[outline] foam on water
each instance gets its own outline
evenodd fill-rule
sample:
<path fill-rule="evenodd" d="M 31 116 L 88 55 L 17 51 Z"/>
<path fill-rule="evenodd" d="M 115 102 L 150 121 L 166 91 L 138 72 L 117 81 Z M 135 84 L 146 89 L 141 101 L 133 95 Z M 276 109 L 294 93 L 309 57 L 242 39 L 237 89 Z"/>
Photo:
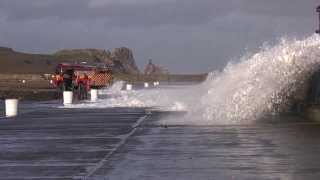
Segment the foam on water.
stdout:
<path fill-rule="evenodd" d="M 162 89 L 131 91 L 120 91 L 119 84 L 107 91 L 118 95 L 92 104 L 84 104 L 76 105 L 76 107 L 156 107 L 168 110 L 183 110 L 188 111 L 187 117 L 183 118 L 184 123 L 187 119 L 190 123 L 211 124 L 223 123 L 223 124 L 251 122 L 266 113 L 269 113 L 287 105 L 290 98 L 303 88 L 306 81 L 314 71 L 318 69 L 320 62 L 320 39 L 316 34 L 303 40 L 293 40 L 283 39 L 276 45 L 272 47 L 264 46 L 259 53 L 249 56 L 245 56 L 237 63 L 230 64 L 221 72 L 214 72 L 209 75 L 206 81 L 199 85 L 173 89 Z"/>
<path fill-rule="evenodd" d="M 106 95 L 115 95 L 121 92 L 121 90 L 123 87 L 125 83 L 124 81 L 118 81 L 114 83 L 112 83 L 114 84 L 110 87 L 106 89 L 104 89 L 101 91 L 99 91 L 99 94 Z"/>
<path fill-rule="evenodd" d="M 100 99 L 94 103 L 90 103 L 86 102 L 81 104 L 76 104 L 68 107 L 71 108 L 96 108 L 119 107 L 138 107 L 153 108 L 157 108 L 161 110 L 169 110 L 178 111 L 187 109 L 184 104 L 187 100 L 183 97 L 189 94 L 188 87 L 185 89 L 185 88 L 178 87 L 169 89 L 165 88 L 149 89 L 133 90 L 129 91 L 121 90 L 121 88 L 117 88 L 113 87 L 100 91 L 99 95 L 105 95 L 108 97 L 105 99 Z M 119 83 L 115 83 L 114 85 L 119 87 Z"/>

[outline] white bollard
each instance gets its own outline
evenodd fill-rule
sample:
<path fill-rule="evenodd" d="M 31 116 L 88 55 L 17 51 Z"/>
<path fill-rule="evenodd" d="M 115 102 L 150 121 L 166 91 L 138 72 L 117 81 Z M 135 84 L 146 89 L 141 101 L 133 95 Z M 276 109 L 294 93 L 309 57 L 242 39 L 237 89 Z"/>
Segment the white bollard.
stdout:
<path fill-rule="evenodd" d="M 144 85 L 145 88 L 148 88 L 149 87 L 149 83 L 145 82 Z"/>
<path fill-rule="evenodd" d="M 5 102 L 6 117 L 14 117 L 18 115 L 18 99 L 6 99 Z"/>
<path fill-rule="evenodd" d="M 96 102 L 98 99 L 98 90 L 96 89 L 91 89 L 91 100 L 92 102 Z"/>
<path fill-rule="evenodd" d="M 153 82 L 153 85 L 156 86 L 154 87 L 159 86 L 159 82 Z"/>
<path fill-rule="evenodd" d="M 159 80 L 158 82 L 157 80 L 157 86 L 161 85 L 160 84 Z"/>
<path fill-rule="evenodd" d="M 130 91 L 131 89 L 132 91 L 132 84 L 127 84 L 126 86 L 126 90 Z"/>
<path fill-rule="evenodd" d="M 64 91 L 63 94 L 63 103 L 64 105 L 68 105 L 72 104 L 73 100 L 73 92 L 71 91 Z"/>

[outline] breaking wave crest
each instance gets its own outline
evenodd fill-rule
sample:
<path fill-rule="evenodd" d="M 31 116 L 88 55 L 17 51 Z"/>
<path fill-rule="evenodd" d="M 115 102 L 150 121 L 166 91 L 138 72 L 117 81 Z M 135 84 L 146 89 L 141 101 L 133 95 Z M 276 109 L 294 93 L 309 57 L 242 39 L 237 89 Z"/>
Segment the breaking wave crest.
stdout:
<path fill-rule="evenodd" d="M 107 107 L 155 107 L 174 110 L 186 110 L 188 118 L 195 123 L 204 123 L 208 124 L 223 123 L 240 123 L 249 122 L 258 118 L 267 113 L 278 111 L 283 108 L 286 108 L 292 98 L 304 91 L 306 81 L 318 67 L 320 60 L 320 39 L 316 34 L 303 40 L 295 40 L 283 39 L 275 46 L 265 46 L 256 54 L 249 56 L 245 56 L 237 63 L 231 63 L 221 72 L 213 72 L 209 74 L 207 80 L 199 85 L 180 88 L 144 90 L 136 91 L 123 91 L 117 90 L 118 96 L 105 99 L 93 104 L 82 106 Z"/>
<path fill-rule="evenodd" d="M 207 91 L 203 96 L 198 107 L 195 112 L 199 112 L 205 120 L 214 120 L 232 122 L 236 123 L 253 120 L 259 118 L 262 114 L 278 111 L 282 108 L 286 108 L 292 99 L 301 97 L 306 91 L 306 82 L 310 77 L 314 71 L 318 69 L 320 61 L 320 41 L 319 36 L 315 35 L 303 40 L 294 40 L 282 39 L 280 43 L 272 47 L 264 47 L 260 52 L 255 54 L 248 58 L 244 58 L 238 63 L 227 66 L 223 72 L 217 75 L 211 75 L 203 85 Z"/>

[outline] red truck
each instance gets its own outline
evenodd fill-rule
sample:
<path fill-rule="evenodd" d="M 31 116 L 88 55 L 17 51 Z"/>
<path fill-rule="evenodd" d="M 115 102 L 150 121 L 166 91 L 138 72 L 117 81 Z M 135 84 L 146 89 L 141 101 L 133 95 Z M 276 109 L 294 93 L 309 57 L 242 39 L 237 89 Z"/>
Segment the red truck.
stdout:
<path fill-rule="evenodd" d="M 88 92 L 91 88 L 98 89 L 109 86 L 112 82 L 113 77 L 112 74 L 112 67 L 108 66 L 94 66 L 78 64 L 62 63 L 57 65 L 55 73 L 52 78 L 54 85 L 60 93 L 66 90 L 69 91 L 73 91 L 77 98 L 81 100 L 87 98 Z"/>

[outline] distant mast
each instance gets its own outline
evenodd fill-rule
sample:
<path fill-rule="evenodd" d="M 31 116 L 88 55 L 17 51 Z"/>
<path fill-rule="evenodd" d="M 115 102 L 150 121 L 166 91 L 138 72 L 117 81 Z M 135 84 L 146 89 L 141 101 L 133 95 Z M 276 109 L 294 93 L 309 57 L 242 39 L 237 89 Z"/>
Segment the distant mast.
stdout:
<path fill-rule="evenodd" d="M 316 10 L 317 13 L 319 13 L 319 26 L 317 30 L 316 31 L 317 34 L 320 34 L 320 6 L 318 6 Z"/>

